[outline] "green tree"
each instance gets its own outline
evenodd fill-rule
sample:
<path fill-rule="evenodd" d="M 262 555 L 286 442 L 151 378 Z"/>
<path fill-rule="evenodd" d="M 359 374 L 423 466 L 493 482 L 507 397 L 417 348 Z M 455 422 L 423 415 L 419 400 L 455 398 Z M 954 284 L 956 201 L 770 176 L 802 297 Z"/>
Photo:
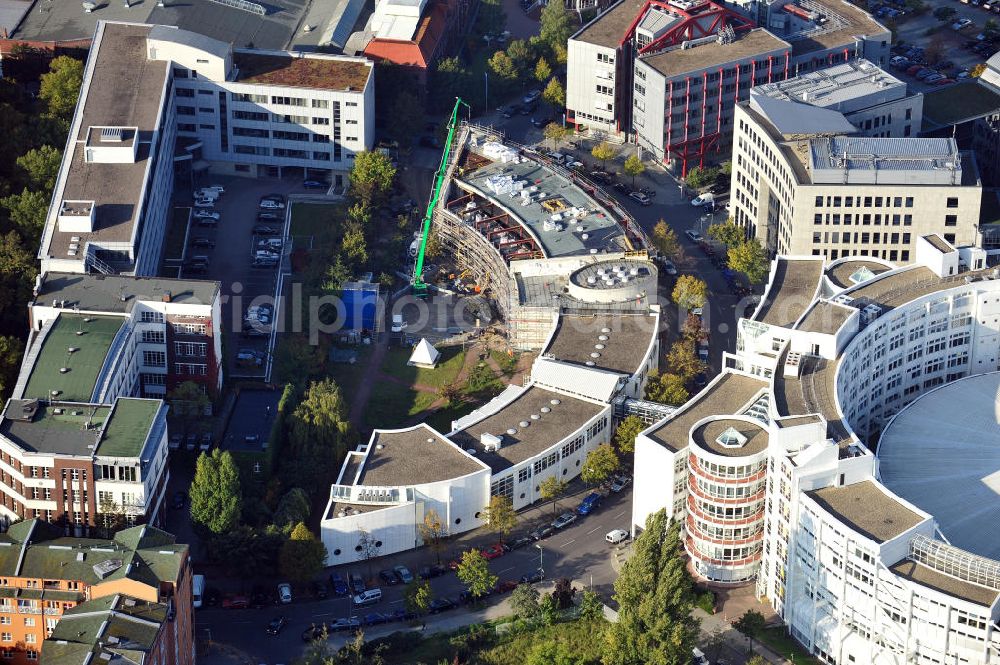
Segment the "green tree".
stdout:
<path fill-rule="evenodd" d="M 549 80 L 542 94 L 542 98 L 549 104 L 554 107 L 559 108 L 565 107 L 565 92 L 564 88 L 558 79 L 554 77 Z"/>
<path fill-rule="evenodd" d="M 368 260 L 367 244 L 365 235 L 361 228 L 354 228 L 346 231 L 343 238 L 341 248 L 350 263 L 355 267 L 359 267 L 365 264 Z"/>
<path fill-rule="evenodd" d="M 25 344 L 18 338 L 9 336 L 0 336 L 0 397 L 5 404 L 16 381 Z"/>
<path fill-rule="evenodd" d="M 309 496 L 303 489 L 297 487 L 291 489 L 282 496 L 273 514 L 273 522 L 278 528 L 283 528 L 307 521 L 311 511 Z"/>
<path fill-rule="evenodd" d="M 500 544 L 502 545 L 504 536 L 512 531 L 518 521 L 517 515 L 513 508 L 511 500 L 503 495 L 490 496 L 489 505 L 484 509 L 482 517 L 488 530 L 498 534 Z"/>
<path fill-rule="evenodd" d="M 408 586 L 404 594 L 404 603 L 407 611 L 416 615 L 423 615 L 428 611 L 429 605 L 432 599 L 432 590 L 428 581 L 424 580 Z"/>
<path fill-rule="evenodd" d="M 534 56 L 533 50 L 527 41 L 518 39 L 511 41 L 505 52 L 512 62 L 518 75 L 521 76 L 529 72 Z"/>
<path fill-rule="evenodd" d="M 605 635 L 602 662 L 606 665 L 679 665 L 689 663 L 698 633 L 698 621 L 690 616 L 696 597 L 694 584 L 687 570 L 680 539 L 680 523 L 669 524 L 664 509 L 647 517 L 645 529 L 633 543 L 633 554 L 623 565 L 615 585 L 615 598 L 619 607 L 618 622 L 609 625 Z"/>
<path fill-rule="evenodd" d="M 588 661 L 581 656 L 573 654 L 565 642 L 557 641 L 542 641 L 534 644 L 525 661 L 525 665 L 585 665 Z"/>
<path fill-rule="evenodd" d="M 444 541 L 448 535 L 447 526 L 440 517 L 436 510 L 429 509 L 425 512 L 423 521 L 418 527 L 421 539 L 431 550 L 436 555 L 437 563 L 441 564 L 441 554 L 444 548 Z"/>
<path fill-rule="evenodd" d="M 455 403 L 461 396 L 461 386 L 456 382 L 449 382 L 439 387 L 437 391 L 438 396 L 444 399 L 449 405 Z"/>
<path fill-rule="evenodd" d="M 754 654 L 746 661 L 746 665 L 768 665 L 768 661 L 758 654 Z"/>
<path fill-rule="evenodd" d="M 553 150 L 557 149 L 559 143 L 572 133 L 571 129 L 563 127 L 559 124 L 554 122 L 546 125 L 543 130 L 543 134 L 544 138 L 551 141 Z"/>
<path fill-rule="evenodd" d="M 372 206 L 370 202 L 365 200 L 359 200 L 348 208 L 347 216 L 348 218 L 348 226 L 357 229 L 362 229 L 368 227 L 372 219 Z"/>
<path fill-rule="evenodd" d="M 493 590 L 498 580 L 497 576 L 492 574 L 489 569 L 487 560 L 478 549 L 471 549 L 464 552 L 456 572 L 458 578 L 467 588 L 470 594 L 475 598 L 483 597 Z"/>
<path fill-rule="evenodd" d="M 41 76 L 39 96 L 46 103 L 49 113 L 58 118 L 69 120 L 75 108 L 83 78 L 83 63 L 79 60 L 66 56 L 59 56 L 50 61 L 49 72 Z"/>
<path fill-rule="evenodd" d="M 62 155 L 61 151 L 49 145 L 42 145 L 29 151 L 17 158 L 16 163 L 26 172 L 30 184 L 34 187 L 50 193 L 54 187 L 61 162 Z"/>
<path fill-rule="evenodd" d="M 525 583 L 521 583 L 512 592 L 510 598 L 510 607 L 516 617 L 530 621 L 537 619 L 540 613 L 539 601 L 540 595 L 537 589 L 530 584 Z"/>
<path fill-rule="evenodd" d="M 979 77 L 985 72 L 987 67 L 985 63 L 979 63 L 970 68 L 970 76 L 974 78 Z"/>
<path fill-rule="evenodd" d="M 616 453 L 610 444 L 601 444 L 588 453 L 581 471 L 581 478 L 585 483 L 597 485 L 608 479 L 613 473 L 619 469 L 620 463 Z"/>
<path fill-rule="evenodd" d="M 708 334 L 704 327 L 702 319 L 693 313 L 689 313 L 682 326 L 680 332 L 682 338 L 697 344 L 708 339 Z"/>
<path fill-rule="evenodd" d="M 654 227 L 652 234 L 652 242 L 659 253 L 667 258 L 672 260 L 678 255 L 680 248 L 680 244 L 676 232 L 671 228 L 667 224 L 663 219 L 660 219 Z"/>
<path fill-rule="evenodd" d="M 0 205 L 7 209 L 10 220 L 26 239 L 35 239 L 40 237 L 45 224 L 51 192 L 35 191 L 24 188 L 20 194 L 12 194 L 0 200 Z"/>
<path fill-rule="evenodd" d="M 684 378 L 676 374 L 670 373 L 659 374 L 651 373 L 648 380 L 645 393 L 646 399 L 665 404 L 679 406 L 688 400 L 689 396 Z"/>
<path fill-rule="evenodd" d="M 677 305 L 687 310 L 691 310 L 704 306 L 707 300 L 707 286 L 705 282 L 698 278 L 692 275 L 682 275 L 678 277 L 672 292 L 672 298 Z"/>
<path fill-rule="evenodd" d="M 174 416 L 181 419 L 184 424 L 184 429 L 187 433 L 193 424 L 204 420 L 207 409 L 212 404 L 202 385 L 192 381 L 186 381 L 177 385 L 167 396 L 167 401 Z"/>
<path fill-rule="evenodd" d="M 4 286 L 0 291 L 0 312 L 9 315 L 16 311 L 20 311 L 21 305 L 31 299 L 33 282 L 37 273 L 37 265 L 34 254 L 26 249 L 19 232 L 11 230 L 0 237 L 0 281 Z M 21 325 L 21 316 L 16 316 L 16 322 Z"/>
<path fill-rule="evenodd" d="M 645 166 L 638 155 L 632 154 L 624 161 L 623 170 L 626 175 L 631 176 L 633 188 L 635 187 L 635 178 L 640 175 L 645 171 Z"/>
<path fill-rule="evenodd" d="M 556 510 L 557 499 L 564 494 L 568 487 L 568 482 L 560 480 L 557 476 L 551 476 L 544 479 L 539 485 L 539 497 L 544 501 L 551 501 L 554 515 Z"/>
<path fill-rule="evenodd" d="M 552 69 L 548 62 L 544 57 L 540 57 L 535 66 L 534 73 L 534 77 L 538 82 L 543 83 L 548 80 L 549 80 L 552 75 Z"/>
<path fill-rule="evenodd" d="M 745 274 L 750 284 L 759 284 L 766 278 L 769 272 L 769 263 L 766 253 L 758 240 L 754 238 L 743 243 L 729 247 L 727 254 L 727 262 L 730 269 Z"/>
<path fill-rule="evenodd" d="M 710 225 L 706 231 L 707 235 L 717 241 L 730 247 L 736 246 L 746 241 L 746 235 L 744 229 L 737 226 L 731 217 L 724 222 Z"/>
<path fill-rule="evenodd" d="M 189 489 L 191 518 L 196 525 L 214 534 L 226 533 L 236 527 L 241 514 L 242 496 L 238 469 L 230 453 L 216 448 L 209 454 L 202 452 L 198 458 L 194 478 Z"/>
<path fill-rule="evenodd" d="M 518 78 L 519 73 L 514 62 L 505 51 L 499 50 L 493 54 L 488 61 L 488 65 L 491 71 L 502 80 L 508 83 L 515 82 Z"/>
<path fill-rule="evenodd" d="M 225 565 L 237 575 L 246 579 L 273 575 L 278 568 L 281 549 L 286 539 L 284 535 L 272 526 L 262 529 L 255 529 L 247 525 L 240 525 L 232 529 L 221 533 L 211 538 L 208 549 L 210 558 L 215 562 Z"/>
<path fill-rule="evenodd" d="M 716 179 L 720 170 L 715 167 L 708 168 L 694 167 L 687 174 L 685 178 L 685 184 L 692 189 L 699 189 L 712 184 Z"/>
<path fill-rule="evenodd" d="M 506 14 L 503 9 L 501 0 L 483 0 L 480 5 L 476 18 L 475 30 L 478 34 L 485 35 L 494 35 L 502 31 L 506 23 Z"/>
<path fill-rule="evenodd" d="M 553 625 L 558 618 L 558 605 L 552 593 L 542 595 L 539 603 L 541 620 L 544 625 L 549 626 Z"/>
<path fill-rule="evenodd" d="M 759 611 L 752 609 L 748 609 L 740 618 L 733 622 L 733 627 L 739 632 L 748 638 L 749 642 L 749 650 L 752 655 L 753 652 L 753 642 L 764 630 L 766 623 L 765 617 Z"/>
<path fill-rule="evenodd" d="M 615 153 L 615 148 L 604 140 L 592 148 L 591 153 L 593 157 L 601 162 L 603 168 L 606 162 L 614 157 Z"/>
<path fill-rule="evenodd" d="M 428 240 L 425 247 L 425 257 L 428 259 L 436 259 L 443 255 L 444 247 L 439 233 L 436 229 L 432 228 L 428 236 Z"/>
<path fill-rule="evenodd" d="M 550 49 L 565 48 L 567 41 L 576 29 L 575 21 L 572 15 L 565 8 L 564 4 L 556 2 L 550 2 L 543 9 L 540 16 L 540 38 Z"/>
<path fill-rule="evenodd" d="M 377 151 L 362 151 L 355 154 L 354 163 L 349 175 L 352 194 L 358 199 L 373 207 L 380 203 L 385 195 L 390 191 L 396 172 L 389 157 Z"/>
<path fill-rule="evenodd" d="M 312 488 L 320 488 L 339 465 L 346 451 L 348 433 L 350 428 L 346 415 L 346 405 L 339 386 L 331 378 L 311 382 L 303 397 L 288 419 L 287 450 L 282 451 L 281 476 L 308 491 Z"/>
<path fill-rule="evenodd" d="M 593 621 L 603 618 L 604 614 L 604 606 L 603 602 L 596 592 L 585 590 L 582 595 L 579 606 L 580 612 L 580 618 Z"/>
<path fill-rule="evenodd" d="M 614 436 L 614 441 L 620 453 L 625 454 L 629 454 L 634 452 L 635 440 L 639 433 L 649 426 L 637 416 L 631 415 L 622 420 L 617 429 Z"/>
<path fill-rule="evenodd" d="M 470 91 L 479 90 L 482 86 L 482 81 L 473 81 L 471 72 L 455 57 L 439 59 L 436 68 L 432 71 L 427 89 L 431 106 L 438 111 L 450 111 L 454 105 L 456 97 L 468 98 Z"/>
<path fill-rule="evenodd" d="M 295 583 L 305 583 L 313 579 L 322 571 L 327 559 L 327 551 L 322 542 L 308 529 L 304 523 L 300 522 L 294 527 L 288 540 L 281 548 L 279 569 L 284 577 Z"/>
<path fill-rule="evenodd" d="M 391 136 L 402 145 L 412 145 L 414 137 L 418 136 L 424 125 L 425 117 L 423 102 L 419 96 L 408 90 L 403 90 L 398 93 L 389 108 L 392 120 L 389 127 Z"/>
<path fill-rule="evenodd" d="M 679 339 L 672 345 L 667 357 L 667 363 L 672 372 L 682 378 L 685 382 L 689 381 L 706 370 L 705 364 L 698 358 L 694 344 L 689 340 Z"/>

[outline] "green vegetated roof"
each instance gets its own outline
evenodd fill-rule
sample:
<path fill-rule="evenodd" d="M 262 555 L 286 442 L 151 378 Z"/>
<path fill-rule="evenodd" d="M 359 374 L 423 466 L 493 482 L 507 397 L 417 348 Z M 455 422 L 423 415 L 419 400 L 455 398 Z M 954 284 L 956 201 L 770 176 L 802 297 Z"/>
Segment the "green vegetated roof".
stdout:
<path fill-rule="evenodd" d="M 140 454 L 151 426 L 162 404 L 159 400 L 147 399 L 119 398 L 116 402 L 96 452 L 99 455 L 115 457 L 134 457 Z"/>
<path fill-rule="evenodd" d="M 928 131 L 977 118 L 993 113 L 1000 105 L 1000 95 L 973 78 L 955 85 L 924 93 L 922 131 Z"/>
<path fill-rule="evenodd" d="M 90 316 L 62 313 L 57 318 L 43 342 L 30 374 L 24 394 L 25 399 L 52 399 L 51 391 L 60 390 L 56 398 L 62 401 L 89 402 L 99 374 L 115 336 L 124 323 L 123 317 L 101 316 Z M 68 372 L 60 372 L 61 368 L 69 368 Z M 68 348 L 76 348 L 71 354 Z"/>

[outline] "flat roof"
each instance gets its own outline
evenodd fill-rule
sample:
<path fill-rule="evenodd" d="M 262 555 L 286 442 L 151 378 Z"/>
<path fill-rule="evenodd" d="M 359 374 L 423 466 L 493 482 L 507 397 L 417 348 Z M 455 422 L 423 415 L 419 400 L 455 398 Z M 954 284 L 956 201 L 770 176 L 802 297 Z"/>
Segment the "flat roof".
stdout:
<path fill-rule="evenodd" d="M 853 276 L 862 277 L 868 274 L 877 275 L 892 269 L 883 264 L 874 261 L 862 259 L 857 259 L 840 263 L 827 268 L 825 272 L 828 279 L 836 286 L 843 288 L 851 288 L 861 283 L 852 281 Z"/>
<path fill-rule="evenodd" d="M 757 454 L 767 449 L 769 437 L 766 429 L 755 423 L 733 419 L 720 419 L 711 421 L 700 426 L 693 431 L 691 435 L 692 441 L 700 447 L 714 454 L 726 457 L 744 457 Z M 741 445 L 727 446 L 719 443 L 718 438 L 732 429 L 747 440 Z"/>
<path fill-rule="evenodd" d="M 760 391 L 767 387 L 763 379 L 730 372 L 721 375 L 683 405 L 677 412 L 648 433 L 648 437 L 674 452 L 684 449 L 688 446 L 691 429 L 696 422 L 710 416 L 736 415 L 755 398 Z"/>
<path fill-rule="evenodd" d="M 845 324 L 850 316 L 857 310 L 851 307 L 825 300 L 819 300 L 810 307 L 805 315 L 796 326 L 797 330 L 808 332 L 827 334 L 834 334 Z"/>
<path fill-rule="evenodd" d="M 853 44 L 856 36 L 872 36 L 882 34 L 889 35 L 889 30 L 883 26 L 862 9 L 844 0 L 812 0 L 812 4 L 826 16 L 829 27 L 821 31 L 809 33 L 800 38 L 791 39 L 793 46 L 793 55 L 799 55 L 843 45 Z"/>
<path fill-rule="evenodd" d="M 880 481 L 888 488 L 914 505 L 934 516 L 943 535 L 952 545 L 981 556 L 1000 561 L 1000 541 L 995 532 L 982 526 L 1000 524 L 1000 375 L 994 372 L 965 378 L 936 389 L 918 398 L 897 414 L 883 432 L 878 448 Z"/>
<path fill-rule="evenodd" d="M 871 280 L 845 292 L 851 298 L 864 298 L 890 309 L 906 303 L 919 297 L 947 289 L 961 284 L 958 279 L 976 275 L 981 273 L 963 273 L 952 279 L 942 279 L 928 268 L 915 265 L 896 270 L 879 278 Z"/>
<path fill-rule="evenodd" d="M 925 185 L 956 185 L 962 183 L 962 159 L 955 140 L 950 138 L 843 137 L 839 136 L 810 139 L 810 168 L 813 184 L 886 183 Z"/>
<path fill-rule="evenodd" d="M 124 318 L 115 316 L 83 315 L 61 312 L 54 321 L 48 333 L 41 342 L 41 347 L 33 364 L 22 397 L 47 400 L 52 399 L 51 390 L 61 391 L 55 397 L 61 401 L 89 402 L 95 389 L 97 380 L 116 335 L 124 324 Z M 69 368 L 68 372 L 61 372 L 61 368 Z M 36 337 L 31 346 L 39 343 Z M 71 354 L 68 348 L 76 348 Z"/>
<path fill-rule="evenodd" d="M 238 70 L 237 81 L 241 83 L 313 88 L 327 90 L 338 90 L 363 91 L 372 71 L 373 65 L 368 59 L 343 56 L 327 56 L 297 53 L 265 53 L 234 50 L 233 61 Z"/>
<path fill-rule="evenodd" d="M 920 584 L 945 594 L 986 607 L 991 607 L 999 595 L 1000 591 L 955 578 L 923 564 L 912 561 L 908 559 L 904 559 L 888 568 L 895 574 L 903 578 Z"/>
<path fill-rule="evenodd" d="M 637 18 L 640 11 L 645 5 L 644 0 L 621 0 L 576 33 L 571 39 L 588 43 L 612 49 L 617 49 L 626 32 Z"/>
<path fill-rule="evenodd" d="M 584 365 L 588 362 L 593 362 L 595 367 L 628 375 L 635 374 L 642 364 L 651 343 L 658 333 L 657 326 L 657 317 L 646 314 L 610 314 L 578 315 L 562 314 L 550 343 L 543 353 L 562 361 Z"/>
<path fill-rule="evenodd" d="M 34 301 L 36 305 L 51 306 L 54 300 L 65 301 L 64 307 L 77 307 L 81 310 L 124 313 L 130 312 L 137 301 L 161 301 L 169 293 L 170 302 L 189 305 L 198 304 L 211 305 L 219 294 L 221 287 L 218 281 L 173 279 L 157 277 L 136 277 L 132 276 L 49 272 L 43 275 L 40 289 Z"/>
<path fill-rule="evenodd" d="M 117 398 L 102 436 L 98 444 L 95 454 L 108 457 L 138 457 L 142 451 L 155 418 L 162 405 L 162 401 L 157 399 Z"/>
<path fill-rule="evenodd" d="M 755 320 L 769 325 L 788 327 L 798 320 L 813 301 L 823 269 L 823 260 L 795 260 L 779 258 L 776 265 L 774 275 L 765 293 L 762 305 L 755 316 Z"/>
<path fill-rule="evenodd" d="M 578 399 L 535 386 L 531 386 L 515 399 L 498 411 L 449 435 L 450 439 L 463 448 L 476 450 L 478 458 L 490 466 L 494 474 L 534 456 L 557 444 L 580 428 L 588 421 L 606 409 L 604 405 Z M 484 432 L 502 438 L 502 446 L 496 452 L 486 452 L 480 440 Z M 509 429 L 517 430 L 513 435 L 508 433 Z M 551 409 L 548 413 L 542 412 L 542 408 Z M 532 418 L 533 414 L 539 416 L 537 420 Z M 522 423 L 530 423 L 526 428 Z"/>
<path fill-rule="evenodd" d="M 815 107 L 834 109 L 843 113 L 850 113 L 865 108 L 906 97 L 907 84 L 866 59 L 859 59 L 836 64 L 827 68 L 801 74 L 795 77 L 754 87 L 751 96 L 763 95 L 775 99 L 806 103 Z"/>
<path fill-rule="evenodd" d="M 949 86 L 925 92 L 923 100 L 922 131 L 930 131 L 962 123 L 996 113 L 997 108 L 1000 108 L 1000 94 L 976 78 Z"/>
<path fill-rule="evenodd" d="M 864 536 L 880 543 L 893 539 L 929 518 L 923 517 L 904 505 L 875 482 L 867 480 L 849 485 L 819 489 L 806 493 L 821 507 L 839 520 Z"/>
<path fill-rule="evenodd" d="M 668 78 L 694 71 L 738 61 L 773 52 L 788 50 L 792 48 L 788 42 L 775 36 L 764 29 L 759 28 L 743 33 L 737 33 L 737 39 L 727 44 L 721 44 L 714 39 L 684 48 L 678 46 L 651 56 L 640 57 L 639 60 Z"/>
<path fill-rule="evenodd" d="M 922 237 L 934 246 L 939 252 L 946 254 L 956 250 L 955 248 L 948 243 L 938 234 L 930 234 Z"/>
<path fill-rule="evenodd" d="M 524 275 L 520 272 L 515 272 L 514 277 L 517 287 L 518 303 L 522 305 L 535 307 L 558 308 L 564 311 L 589 311 L 597 309 L 602 312 L 629 312 L 633 313 L 648 312 L 650 304 L 655 304 L 656 292 L 650 293 L 624 301 L 611 303 L 591 303 L 578 300 L 568 293 L 566 288 L 569 282 L 567 274 Z"/>
<path fill-rule="evenodd" d="M 471 457 L 442 435 L 424 423 L 405 430 L 389 431 L 376 430 L 372 435 L 369 454 L 356 485 L 391 486 L 412 485 L 430 483 L 461 477 L 487 468 L 484 464 Z"/>
<path fill-rule="evenodd" d="M 836 402 L 836 368 L 839 361 L 831 361 L 811 355 L 803 355 L 800 359 L 800 375 L 796 377 L 787 377 L 783 375 L 783 369 L 788 350 L 779 358 L 774 378 L 774 394 L 777 413 L 781 416 L 798 416 L 818 413 L 827 421 L 827 436 L 835 441 L 843 448 L 853 440 L 848 431 Z"/>
<path fill-rule="evenodd" d="M 527 228 L 547 258 L 589 254 L 590 250 L 619 252 L 628 250 L 623 228 L 611 213 L 571 181 L 532 159 L 525 159 L 517 163 L 489 162 L 462 177 L 456 177 L 456 182 L 474 187 L 485 196 L 502 205 L 512 213 L 512 218 Z M 547 195 L 543 200 L 534 200 L 528 205 L 522 205 L 519 197 L 496 193 L 491 187 L 491 178 L 525 181 Z M 545 225 L 554 215 L 541 204 L 561 200 L 565 209 L 575 208 L 585 212 L 581 217 L 561 220 L 562 230 L 545 230 Z"/>
<path fill-rule="evenodd" d="M 75 404 L 55 403 L 43 406 L 39 405 L 32 421 L 15 420 L 10 417 L 17 414 L 9 409 L 19 407 L 20 401 L 11 400 L 0 424 L 0 433 L 27 452 L 91 458 L 98 444 L 102 428 L 109 418 L 111 407 L 88 404 Z M 62 414 L 56 414 L 55 409 L 62 409 Z M 87 422 L 91 423 L 90 427 L 85 426 Z"/>

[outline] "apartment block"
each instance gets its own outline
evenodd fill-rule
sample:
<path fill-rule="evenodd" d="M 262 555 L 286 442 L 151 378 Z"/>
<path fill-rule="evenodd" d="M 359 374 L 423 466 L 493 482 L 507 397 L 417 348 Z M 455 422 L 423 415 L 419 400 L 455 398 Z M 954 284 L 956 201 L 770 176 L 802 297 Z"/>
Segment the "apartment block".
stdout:
<path fill-rule="evenodd" d="M 708 160 L 726 159 L 732 139 L 734 105 L 747 99 L 751 88 L 858 58 L 884 63 L 888 56 L 890 33 L 856 5 L 836 0 L 804 0 L 797 4 L 731 3 L 719 4 L 705 0 L 675 0 L 665 3 L 646 3 L 635 0 L 621 0 L 573 35 L 568 43 L 567 119 L 579 127 L 633 141 L 680 175 Z"/>

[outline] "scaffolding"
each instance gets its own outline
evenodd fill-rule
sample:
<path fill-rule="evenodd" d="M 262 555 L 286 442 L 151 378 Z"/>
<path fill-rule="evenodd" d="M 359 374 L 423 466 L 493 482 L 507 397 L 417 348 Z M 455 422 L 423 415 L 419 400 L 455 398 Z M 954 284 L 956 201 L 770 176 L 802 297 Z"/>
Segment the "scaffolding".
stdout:
<path fill-rule="evenodd" d="M 919 534 L 911 541 L 908 558 L 912 561 L 925 565 L 937 571 L 963 581 L 1000 591 L 1000 562 L 970 553 L 948 544 Z"/>

